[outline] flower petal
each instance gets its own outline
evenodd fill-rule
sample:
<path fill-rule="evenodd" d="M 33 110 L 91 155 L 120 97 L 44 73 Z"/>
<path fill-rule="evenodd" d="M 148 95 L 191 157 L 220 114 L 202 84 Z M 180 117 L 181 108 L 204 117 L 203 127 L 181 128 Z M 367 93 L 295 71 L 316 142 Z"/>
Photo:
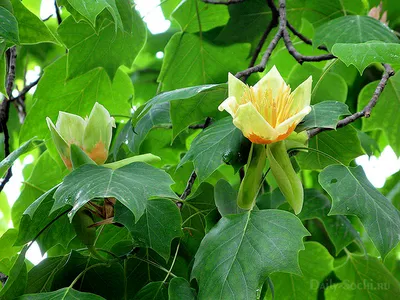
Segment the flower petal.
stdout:
<path fill-rule="evenodd" d="M 310 105 L 311 98 L 312 82 L 312 76 L 310 76 L 293 91 L 292 95 L 293 99 L 291 108 L 290 110 L 291 114 L 294 114 L 300 111 L 304 108 Z"/>
<path fill-rule="evenodd" d="M 107 109 L 102 105 L 96 102 L 93 108 L 87 121 L 86 127 L 83 136 L 83 149 L 87 152 L 91 152 L 93 148 L 97 148 L 96 152 L 100 150 L 98 148 L 100 143 L 106 148 L 107 154 L 111 142 L 112 134 L 112 127 L 115 127 L 115 121 L 113 117 L 111 117 Z M 92 159 L 96 161 L 92 156 Z"/>
<path fill-rule="evenodd" d="M 218 108 L 221 111 L 225 110 L 226 111 L 234 118 L 236 114 L 237 108 L 238 110 L 239 105 L 237 102 L 236 98 L 231 96 L 232 97 L 229 97 L 220 104 Z"/>
<path fill-rule="evenodd" d="M 56 124 L 56 128 L 65 141 L 69 144 L 75 144 L 82 147 L 83 134 L 86 126 L 86 123 L 83 118 L 77 115 L 65 112 L 60 111 L 58 117 Z"/>
<path fill-rule="evenodd" d="M 240 80 L 230 73 L 228 75 L 228 96 L 231 97 L 235 97 L 238 102 L 238 104 L 243 95 L 244 91 L 246 91 L 248 88 L 249 87 Z"/>
<path fill-rule="evenodd" d="M 275 66 L 273 66 L 270 71 L 259 80 L 254 86 L 255 90 L 261 89 L 262 93 L 260 94 L 264 94 L 267 90 L 271 90 L 272 92 L 272 98 L 276 98 L 278 94 L 282 87 L 286 88 L 286 84 L 284 80 Z"/>
<path fill-rule="evenodd" d="M 275 129 L 276 130 L 278 135 L 281 135 L 289 133 L 289 134 L 292 132 L 288 132 L 294 130 L 298 123 L 300 123 L 303 118 L 311 111 L 311 106 L 307 106 L 304 108 L 299 112 L 286 120 L 278 125 Z"/>
<path fill-rule="evenodd" d="M 65 164 L 68 168 L 71 168 L 70 155 L 69 145 L 68 144 L 63 138 L 54 124 L 48 116 L 46 119 L 46 121 L 49 129 L 51 133 L 52 139 L 55 145 L 58 152 Z"/>
<path fill-rule="evenodd" d="M 274 140 L 277 136 L 276 130 L 262 117 L 256 109 L 251 102 L 241 105 L 240 105 L 233 120 L 234 125 L 241 130 L 244 135 L 251 141 L 258 144 L 265 144 L 269 143 Z"/>

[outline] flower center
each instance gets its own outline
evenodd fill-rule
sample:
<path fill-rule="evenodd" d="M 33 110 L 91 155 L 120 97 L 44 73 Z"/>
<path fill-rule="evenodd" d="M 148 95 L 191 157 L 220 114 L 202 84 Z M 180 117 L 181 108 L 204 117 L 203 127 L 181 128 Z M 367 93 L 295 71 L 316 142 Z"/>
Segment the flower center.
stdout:
<path fill-rule="evenodd" d="M 264 93 L 260 88 L 250 87 L 244 91 L 241 101 L 244 104 L 250 102 L 253 104 L 256 109 L 269 124 L 274 128 L 275 128 L 281 123 L 293 115 L 297 113 L 297 108 L 295 112 L 292 108 L 293 98 L 291 91 L 290 86 L 282 84 L 279 88 L 275 97 L 274 97 L 272 88 L 268 87 Z"/>

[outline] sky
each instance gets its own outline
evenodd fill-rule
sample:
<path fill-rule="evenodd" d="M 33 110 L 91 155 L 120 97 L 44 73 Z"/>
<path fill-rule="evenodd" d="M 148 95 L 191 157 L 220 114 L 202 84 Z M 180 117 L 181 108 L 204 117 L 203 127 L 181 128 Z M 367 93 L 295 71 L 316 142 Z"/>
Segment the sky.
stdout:
<path fill-rule="evenodd" d="M 396 157 L 394 152 L 388 145 L 379 157 L 363 155 L 356 159 L 356 163 L 362 166 L 365 172 L 367 177 L 373 185 L 377 188 L 383 187 L 387 177 L 400 170 L 400 158 Z M 159 5 L 160 0 L 135 0 L 136 8 L 140 13 L 152 34 L 162 33 L 168 29 L 170 25 L 170 21 L 166 20 Z M 13 167 L 13 176 L 6 186 L 4 190 L 11 206 L 19 196 L 19 192 L 23 182 L 22 170 L 24 166 L 32 162 L 33 156 L 26 156 L 23 161 L 17 160 Z M 29 250 L 26 256 L 33 264 L 37 264 L 46 257 L 41 255 L 38 245 L 34 244 Z M 42 0 L 41 13 L 41 18 L 44 19 L 54 14 L 54 0 Z M 40 73 L 39 67 L 27 74 L 27 82 L 30 83 L 37 79 Z M 162 52 L 156 54 L 162 57 Z M 34 92 L 33 88 L 30 92 Z"/>

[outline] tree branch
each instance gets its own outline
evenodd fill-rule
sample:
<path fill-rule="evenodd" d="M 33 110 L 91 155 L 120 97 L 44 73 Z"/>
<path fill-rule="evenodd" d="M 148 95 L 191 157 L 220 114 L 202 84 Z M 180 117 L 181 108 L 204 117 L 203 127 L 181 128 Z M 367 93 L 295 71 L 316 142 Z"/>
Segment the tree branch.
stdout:
<path fill-rule="evenodd" d="M 57 2 L 57 0 L 54 0 L 54 4 L 57 20 L 59 26 L 62 22 L 62 20 L 59 8 Z"/>
<path fill-rule="evenodd" d="M 12 97 L 12 91 L 14 84 L 15 79 L 16 63 L 16 59 L 17 55 L 15 46 L 14 46 L 7 50 L 6 54 L 7 60 L 7 70 L 6 91 L 8 98 L 4 98 L 0 106 L 0 124 L 1 130 L 4 134 L 4 152 L 6 158 L 10 153 L 10 147 L 9 143 L 10 137 L 8 129 L 7 124 L 9 117 L 10 100 Z M 12 176 L 12 171 L 11 166 L 7 171 L 6 175 L 3 179 L 0 184 L 0 193 L 3 189 Z"/>
<path fill-rule="evenodd" d="M 230 0 L 226 1 L 210 0 L 201 0 L 205 3 L 212 4 L 217 4 L 228 5 L 240 3 L 246 1 L 244 0 Z"/>
<path fill-rule="evenodd" d="M 309 45 L 312 45 L 312 40 L 308 38 L 302 34 L 293 27 L 289 21 L 287 21 L 287 27 L 292 33 L 298 37 L 305 43 Z M 318 46 L 318 49 L 326 51 L 328 51 L 328 50 L 325 46 L 321 45 L 322 46 Z"/>
<path fill-rule="evenodd" d="M 297 62 L 301 64 L 307 61 L 312 62 L 316 62 L 333 59 L 335 56 L 331 54 L 326 54 L 315 56 L 305 56 L 299 53 L 295 48 L 292 43 L 289 33 L 287 29 L 286 4 L 286 0 L 279 0 L 279 25 L 282 31 L 282 37 L 284 41 L 286 47 L 289 53 L 295 58 Z M 301 37 L 305 38 L 302 34 Z"/>
<path fill-rule="evenodd" d="M 362 117 L 368 118 L 371 114 L 372 109 L 374 108 L 378 101 L 379 97 L 383 91 L 390 77 L 394 75 L 394 71 L 391 66 L 387 64 L 383 64 L 385 70 L 380 81 L 377 86 L 373 94 L 371 99 L 367 105 L 360 111 L 353 114 L 339 121 L 336 128 L 340 128 L 345 126 L 353 122 Z M 329 130 L 334 130 L 329 128 L 316 128 L 308 131 L 309 139 L 320 133 Z"/>

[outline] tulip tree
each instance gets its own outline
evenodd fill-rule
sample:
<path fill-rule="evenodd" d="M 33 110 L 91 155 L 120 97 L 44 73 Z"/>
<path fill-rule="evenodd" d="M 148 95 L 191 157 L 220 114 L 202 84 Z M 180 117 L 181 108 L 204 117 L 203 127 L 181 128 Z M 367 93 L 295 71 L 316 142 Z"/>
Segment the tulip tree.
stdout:
<path fill-rule="evenodd" d="M 40 7 L 50 2 L 31 0 L 0 0 L 0 176 L 0 299 L 390 299 L 398 299 L 400 294 L 400 180 L 400 171 L 391 175 L 382 187 L 375 187 L 355 160 L 362 155 L 379 156 L 388 145 L 400 157 L 400 33 L 400 5 L 390 0 L 162 0 L 154 10 L 162 13 L 171 25 L 164 33 L 153 34 L 147 27 L 145 13 L 131 0 L 56 0 L 54 15 L 41 20 Z M 34 243 L 46 257 L 34 265 L 30 260 Z"/>

